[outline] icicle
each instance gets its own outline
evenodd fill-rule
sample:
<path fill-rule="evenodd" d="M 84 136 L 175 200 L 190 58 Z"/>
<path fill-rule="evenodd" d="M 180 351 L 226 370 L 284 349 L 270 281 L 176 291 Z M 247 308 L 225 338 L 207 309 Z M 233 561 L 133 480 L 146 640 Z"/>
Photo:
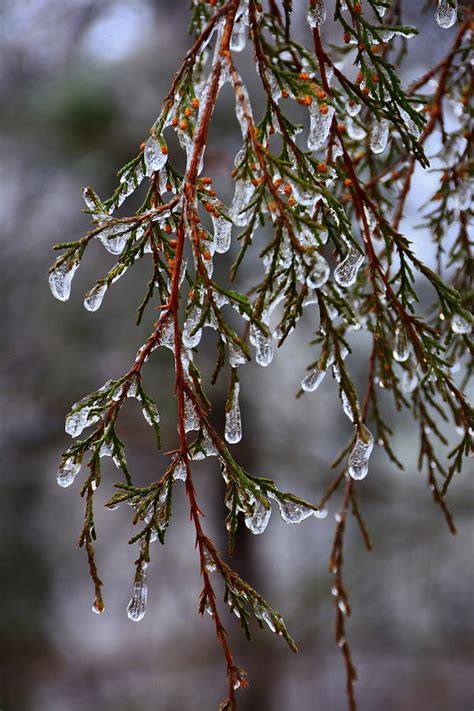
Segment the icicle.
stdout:
<path fill-rule="evenodd" d="M 458 314 L 454 314 L 451 320 L 451 328 L 454 333 L 462 335 L 469 334 L 472 329 L 472 325 L 470 321 L 462 316 Z"/>
<path fill-rule="evenodd" d="M 346 106 L 346 110 L 349 116 L 352 117 L 356 116 L 361 110 L 362 106 L 361 104 L 354 101 L 354 100 L 350 99 L 347 104 Z"/>
<path fill-rule="evenodd" d="M 364 139 L 366 135 L 366 132 L 364 128 L 355 122 L 353 120 L 351 117 L 348 117 L 346 124 L 348 134 L 351 139 L 358 141 L 360 141 Z"/>
<path fill-rule="evenodd" d="M 133 595 L 127 607 L 127 615 L 130 620 L 137 622 L 143 619 L 146 611 L 147 595 L 148 589 L 146 579 L 146 563 L 141 563 L 141 566 L 137 573 L 134 584 Z"/>
<path fill-rule="evenodd" d="M 271 514 L 271 507 L 266 508 L 257 498 L 252 503 L 253 508 L 252 511 L 246 513 L 244 520 L 247 528 L 255 535 L 259 535 L 264 532 L 268 524 Z"/>
<path fill-rule="evenodd" d="M 186 432 L 199 429 L 200 423 L 200 419 L 198 413 L 194 404 L 187 394 L 184 395 L 185 413 L 185 418 L 184 427 Z"/>
<path fill-rule="evenodd" d="M 123 225 L 119 224 L 104 228 L 97 236 L 107 251 L 114 255 L 120 255 L 124 248 L 129 235 L 129 234 L 126 230 L 127 228 Z"/>
<path fill-rule="evenodd" d="M 92 605 L 91 610 L 96 614 L 102 614 L 104 611 L 105 607 L 103 602 L 96 599 Z"/>
<path fill-rule="evenodd" d="M 411 373 L 407 370 L 403 370 L 401 378 L 401 384 L 402 390 L 406 393 L 410 393 L 414 391 L 418 385 L 418 379 L 416 375 Z"/>
<path fill-rule="evenodd" d="M 362 437 L 358 432 L 355 445 L 348 458 L 348 471 L 351 477 L 356 480 L 360 480 L 366 477 L 368 470 L 369 458 L 373 448 L 374 442 L 373 436 L 367 428 L 362 424 L 363 432 Z"/>
<path fill-rule="evenodd" d="M 51 292 L 55 298 L 61 301 L 68 301 L 70 294 L 72 280 L 75 272 L 79 266 L 79 262 L 72 262 L 67 260 L 54 267 L 53 271 L 49 275 L 49 281 Z"/>
<path fill-rule="evenodd" d="M 241 52 L 245 47 L 247 39 L 247 35 L 248 29 L 246 25 L 243 21 L 243 17 L 241 16 L 235 21 L 232 33 L 230 43 L 230 48 L 232 51 Z"/>
<path fill-rule="evenodd" d="M 232 404 L 230 409 L 226 410 L 225 425 L 225 439 L 232 444 L 239 442 L 242 437 L 242 432 L 241 415 L 239 402 L 240 384 L 236 381 L 231 394 L 232 400 Z"/>
<path fill-rule="evenodd" d="M 191 309 L 183 326 L 182 337 L 183 344 L 188 348 L 194 348 L 198 346 L 202 336 L 202 328 L 197 329 L 195 333 L 192 333 L 199 323 L 201 316 L 200 306 L 196 303 Z"/>
<path fill-rule="evenodd" d="M 326 8 L 325 0 L 310 0 L 309 7 L 306 15 L 308 23 L 311 28 L 316 28 L 325 22 L 327 13 Z"/>
<path fill-rule="evenodd" d="M 113 456 L 114 448 L 114 443 L 112 442 L 108 442 L 104 441 L 101 446 L 99 450 L 99 455 L 100 457 L 109 456 Z"/>
<path fill-rule="evenodd" d="M 90 411 L 90 408 L 84 407 L 79 410 L 67 416 L 65 423 L 65 430 L 72 438 L 79 436 L 87 425 Z"/>
<path fill-rule="evenodd" d="M 335 110 L 333 106 L 325 104 L 318 104 L 314 100 L 310 107 L 310 128 L 307 145 L 309 150 L 315 151 L 321 147 L 328 137 Z M 324 105 L 325 110 L 321 110 Z"/>
<path fill-rule="evenodd" d="M 256 326 L 252 324 L 250 331 L 250 341 L 256 348 L 256 362 L 263 367 L 267 366 L 272 362 L 274 354 L 274 348 L 272 336 L 267 336 Z"/>
<path fill-rule="evenodd" d="M 350 401 L 345 391 L 341 389 L 340 394 L 342 408 L 344 413 L 353 424 L 355 420 L 354 412 Z"/>
<path fill-rule="evenodd" d="M 384 152 L 387 145 L 389 134 L 389 122 L 385 119 L 373 122 L 371 131 L 370 144 L 371 151 L 375 154 L 380 154 Z"/>
<path fill-rule="evenodd" d="M 306 283 L 312 288 L 317 289 L 321 288 L 328 280 L 330 272 L 330 267 L 326 260 L 320 255 L 318 255 L 314 262 L 312 270 L 306 279 Z"/>
<path fill-rule="evenodd" d="M 301 382 L 301 386 L 304 391 L 308 392 L 312 392 L 316 390 L 322 381 L 327 371 L 319 369 L 319 366 L 317 366 L 312 370 L 308 374 Z"/>
<path fill-rule="evenodd" d="M 446 0 L 439 0 L 435 17 L 437 23 L 441 28 L 448 29 L 454 25 L 457 19 L 457 0 L 451 0 L 451 3 Z"/>
<path fill-rule="evenodd" d="M 183 460 L 179 460 L 173 470 L 173 479 L 176 480 L 180 480 L 185 481 L 187 476 L 187 471 L 185 463 Z"/>
<path fill-rule="evenodd" d="M 166 163 L 168 158 L 168 153 L 165 145 L 162 146 L 158 140 L 154 136 L 150 136 L 145 145 L 144 152 L 145 172 L 148 177 L 152 176 L 154 172 L 161 170 Z"/>
<path fill-rule="evenodd" d="M 147 401 L 146 407 L 142 407 L 142 413 L 145 420 L 150 426 L 154 426 L 158 424 L 160 420 L 159 412 L 154 402 Z"/>
<path fill-rule="evenodd" d="M 346 288 L 351 286 L 355 283 L 359 269 L 364 261 L 364 256 L 350 244 L 349 249 L 343 261 L 339 263 L 334 272 L 334 277 L 337 283 L 342 287 Z"/>
<path fill-rule="evenodd" d="M 253 118 L 250 100 L 246 87 L 243 84 L 239 89 L 236 98 L 236 116 L 240 126 L 243 138 L 245 139 L 248 131 L 248 118 L 250 118 L 253 124 Z"/>
<path fill-rule="evenodd" d="M 61 462 L 57 474 L 57 481 L 58 485 L 64 488 L 70 486 L 73 482 L 76 476 L 81 468 L 81 463 L 76 462 L 71 456 Z"/>
<path fill-rule="evenodd" d="M 235 225 L 240 226 L 246 226 L 250 220 L 250 211 L 245 209 L 251 200 L 254 191 L 254 187 L 250 182 L 240 179 L 238 179 L 235 184 L 235 192 L 230 210 L 230 214 Z"/>
<path fill-rule="evenodd" d="M 410 353 L 406 332 L 404 328 L 397 327 L 395 334 L 395 345 L 393 351 L 393 355 L 394 359 L 398 362 L 402 362 L 406 361 L 409 357 Z"/>
<path fill-rule="evenodd" d="M 84 305 L 85 309 L 91 312 L 97 311 L 100 307 L 102 303 L 105 294 L 107 290 L 107 284 L 97 284 L 87 293 L 84 299 Z"/>
<path fill-rule="evenodd" d="M 244 353 L 239 347 L 235 345 L 233 341 L 230 341 L 228 346 L 229 350 L 229 365 L 233 368 L 235 368 L 246 363 L 247 359 Z"/>
<path fill-rule="evenodd" d="M 277 501 L 282 519 L 287 523 L 295 524 L 304 520 L 313 514 L 313 510 L 301 504 L 288 500 L 280 501 L 278 498 Z"/>
<path fill-rule="evenodd" d="M 231 239 L 232 223 L 220 215 L 216 217 L 212 214 L 212 220 L 214 232 L 214 244 L 216 252 L 221 253 L 227 252 L 231 244 Z"/>

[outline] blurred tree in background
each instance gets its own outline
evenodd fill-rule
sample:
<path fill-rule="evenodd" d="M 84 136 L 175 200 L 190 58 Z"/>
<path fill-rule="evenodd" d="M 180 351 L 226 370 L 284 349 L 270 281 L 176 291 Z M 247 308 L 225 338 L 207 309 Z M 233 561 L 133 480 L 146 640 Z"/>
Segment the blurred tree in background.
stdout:
<path fill-rule="evenodd" d="M 190 176 L 198 198 L 213 207 L 200 212 L 201 226 L 179 228 L 184 208 L 138 233 L 161 210 L 154 135 L 133 166 L 152 173 L 149 192 L 130 199 L 111 222 L 106 214 L 121 198 L 120 193 L 102 209 L 90 192 L 87 197 L 100 229 L 128 225 L 116 248 L 102 240 L 123 262 L 143 236 L 142 255 L 163 254 L 162 284 L 149 305 L 166 304 L 168 286 L 179 272 L 179 242 L 197 229 L 213 233 L 206 211 L 226 241 L 230 215 L 251 242 L 234 196 L 230 168 L 242 142 L 234 115 L 235 93 L 243 137 L 249 147 L 244 163 L 254 174 L 232 176 L 250 182 L 261 201 L 253 206 L 274 229 L 260 229 L 234 287 L 226 276 L 238 253 L 239 243 L 217 249 L 213 278 L 244 313 L 248 304 L 229 295 L 228 288 L 250 293 L 258 363 L 271 346 L 259 338 L 272 326 L 265 313 L 284 291 L 276 339 L 289 338 L 269 369 L 243 368 L 240 375 L 244 439 L 229 451 L 218 433 L 224 431 L 223 410 L 236 413 L 227 375 L 218 380 L 213 392 L 213 419 L 199 422 L 197 439 L 205 430 L 230 470 L 225 479 L 235 482 L 250 527 L 273 494 L 282 505 L 296 503 L 248 472 L 260 472 L 323 509 L 333 481 L 328 463 L 356 432 L 371 449 L 364 419 L 382 444 L 402 460 L 405 470 L 398 477 L 381 452 L 373 451 L 369 477 L 360 484 L 344 478 L 346 455 L 336 472 L 340 488 L 326 506 L 331 516 L 287 530 L 272 516 L 266 536 L 255 538 L 238 528 L 232 567 L 282 611 L 301 652 L 294 659 L 252 624 L 252 645 L 241 646 L 233 617 L 219 612 L 252 683 L 239 699 L 239 708 L 344 708 L 344 678 L 331 648 L 333 605 L 327 592 L 334 587 L 338 639 L 351 674 L 344 625 L 348 589 L 355 613 L 348 626 L 358 665 L 360 708 L 468 708 L 472 694 L 468 674 L 470 641 L 468 535 L 452 544 L 426 500 L 416 474 L 419 435 L 389 403 L 383 390 L 398 392 L 421 421 L 425 476 L 453 528 L 443 496 L 452 477 L 434 435 L 440 428 L 449 448 L 468 453 L 471 435 L 464 397 L 467 348 L 472 255 L 468 232 L 471 65 L 459 48 L 470 43 L 467 9 L 460 7 L 459 24 L 442 33 L 433 21 L 434 7 L 425 16 L 398 3 L 382 18 L 383 3 L 330 5 L 320 41 L 321 3 L 310 3 L 308 32 L 303 4 L 294 4 L 292 23 L 294 46 L 288 44 L 289 3 L 272 3 L 262 19 L 258 3 L 250 2 L 248 16 L 234 3 L 195 3 L 193 10 L 197 31 L 221 13 L 225 23 L 241 22 L 231 37 L 230 58 L 218 48 L 217 61 L 227 76 L 213 114 L 203 176 L 213 176 L 213 187 Z M 192 527 L 186 525 L 186 505 L 176 486 L 169 537 L 149 571 L 149 612 L 140 626 L 120 617 L 129 597 L 129 572 L 137 553 L 122 544 L 137 532 L 123 507 L 111 515 L 101 505 L 110 498 L 115 466 L 104 465 L 103 486 L 95 491 L 100 573 L 107 589 L 107 615 L 86 617 L 88 593 L 77 556 L 72 556 L 73 527 L 82 528 L 77 503 L 58 496 L 48 475 L 62 440 L 58 424 L 65 401 L 101 387 L 107 378 L 130 372 L 130 356 L 147 338 L 158 315 L 151 309 L 137 329 L 126 329 L 150 279 L 150 265 L 138 259 L 93 316 L 83 313 L 77 296 L 111 268 L 110 259 L 92 238 L 74 284 L 72 312 L 52 306 L 40 275 L 46 268 L 48 243 L 76 241 L 88 220 L 74 222 L 77 188 L 93 178 L 99 195 L 112 194 L 116 167 L 134 155 L 186 49 L 187 4 L 39 1 L 2 9 L 3 172 L 4 280 L 3 398 L 7 404 L 2 430 L 7 491 L 4 498 L 2 708 L 213 708 L 221 691 L 220 664 L 208 627 L 192 616 L 199 588 Z M 121 413 L 120 432 L 134 479 L 133 499 L 140 521 L 149 507 L 150 481 L 159 482 L 166 467 L 132 403 Z M 170 129 L 166 179 L 179 197 L 182 172 L 189 176 L 197 136 L 207 98 L 186 81 L 179 87 L 178 133 L 191 158 L 187 169 Z M 164 451 L 176 448 L 172 362 L 156 350 L 141 384 L 159 402 Z M 191 463 L 206 531 L 223 551 L 224 486 L 216 481 L 216 459 Z M 380 95 L 387 60 L 398 63 L 409 49 L 399 74 L 408 90 L 408 116 L 395 114 L 403 90 L 393 82 L 394 97 Z M 458 529 L 466 529 L 469 491 L 463 478 L 454 477 L 449 488 Z M 361 494 L 365 520 L 376 545 L 367 559 L 358 541 L 356 490 Z M 340 387 L 344 418 L 330 376 L 323 380 L 316 395 L 291 401 L 303 376 L 303 390 L 311 390 L 331 363 Z M 206 336 L 199 345 L 203 384 L 209 381 L 215 361 L 215 338 Z M 190 268 L 191 292 L 200 292 L 209 273 L 204 249 Z M 372 242 L 391 284 L 356 254 Z M 136 582 L 140 583 L 155 521 L 147 515 Z M 205 537 L 200 543 L 201 562 L 224 571 L 222 560 Z M 425 274 L 411 285 L 400 254 L 413 249 L 399 235 L 408 235 L 414 251 L 413 271 Z M 307 304 L 297 331 L 290 332 L 300 315 L 297 299 L 307 288 L 316 290 L 318 307 Z M 257 256 L 267 243 L 266 274 L 280 262 L 273 286 L 263 281 Z M 404 319 L 389 309 L 392 288 L 407 317 L 408 342 L 397 328 Z M 343 584 L 339 544 L 349 510 L 356 513 L 343 546 L 347 564 Z M 280 153 L 279 137 L 306 162 L 306 173 Z M 306 154 L 307 128 L 297 139 L 290 124 L 306 124 L 310 106 L 312 153 Z M 349 286 L 336 278 L 353 253 L 356 278 Z M 334 535 L 332 515 L 336 515 L 336 554 L 328 574 L 324 557 Z M 419 206 L 430 197 L 423 231 L 413 232 Z M 404 42 L 401 22 L 419 27 L 422 37 Z M 306 342 L 323 326 L 322 341 L 308 358 Z M 254 68 L 255 50 L 272 57 L 270 66 Z M 374 42 L 379 23 L 398 28 L 389 46 L 391 30 Z M 180 438 L 179 457 L 202 458 Z M 97 474 L 94 463 L 83 493 L 92 495 Z M 427 279 L 434 285 L 438 301 L 431 313 Z M 232 333 L 247 338 L 239 320 L 228 320 Z M 449 3 L 440 3 L 445 26 L 453 15 Z M 233 59 L 252 96 L 252 114 Z M 410 289 L 418 293 L 417 317 L 412 316 Z M 283 511 L 304 519 L 311 506 Z M 281 619 L 268 610 L 265 621 L 278 629 Z M 369 362 L 369 396 L 358 404 L 355 393 L 365 394 Z M 452 411 L 458 432 L 441 422 Z M 278 106 L 290 120 L 282 134 Z M 436 173 L 425 172 L 423 147 Z M 437 389 L 445 398 L 441 407 L 432 405 Z M 357 54 L 361 79 L 349 68 Z M 386 259 L 393 249 L 398 254 L 388 272 Z M 227 440 L 237 441 L 227 415 Z M 105 445 L 100 429 L 91 449 Z M 359 183 L 371 203 L 360 204 Z M 462 300 L 445 284 L 449 279 L 461 292 Z M 343 225 L 346 211 L 357 235 Z M 162 483 L 172 482 L 176 460 Z M 213 239 L 202 237 L 212 258 Z M 344 146 L 357 174 L 351 176 Z M 92 545 L 90 519 L 84 535 Z M 387 115 L 373 113 L 386 104 Z"/>

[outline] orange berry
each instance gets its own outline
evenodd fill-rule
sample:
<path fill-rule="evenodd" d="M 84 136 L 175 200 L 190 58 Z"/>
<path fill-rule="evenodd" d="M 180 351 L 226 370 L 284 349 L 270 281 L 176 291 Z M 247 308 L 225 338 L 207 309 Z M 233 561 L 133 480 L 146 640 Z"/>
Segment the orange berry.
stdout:
<path fill-rule="evenodd" d="M 360 84 L 362 81 L 364 77 L 362 72 L 358 72 L 356 79 L 356 83 Z"/>
<path fill-rule="evenodd" d="M 344 181 L 344 185 L 345 187 L 349 187 L 352 186 L 353 182 L 352 179 L 348 178 L 347 177 Z"/>
<path fill-rule="evenodd" d="M 299 75 L 299 79 L 305 81 L 309 80 L 310 78 L 309 74 L 306 72 L 300 72 Z"/>
<path fill-rule="evenodd" d="M 195 97 L 195 98 L 192 99 L 191 104 L 194 109 L 198 109 L 200 105 L 200 103 L 199 99 Z"/>
<path fill-rule="evenodd" d="M 192 116 L 192 109 L 190 107 L 186 107 L 184 111 L 185 116 L 189 118 L 190 117 Z"/>
<path fill-rule="evenodd" d="M 171 269 L 173 268 L 175 264 L 175 260 L 171 258 L 170 257 L 167 261 L 169 266 Z"/>
<path fill-rule="evenodd" d="M 278 179 L 274 181 L 273 186 L 278 189 L 281 185 L 283 181 L 281 180 L 283 179 L 279 178 Z"/>
<path fill-rule="evenodd" d="M 292 191 L 292 189 L 291 185 L 286 185 L 283 192 L 288 196 L 291 195 Z"/>
<path fill-rule="evenodd" d="M 328 167 L 326 163 L 319 163 L 317 167 L 317 172 L 323 174 L 327 173 L 328 171 Z"/>
<path fill-rule="evenodd" d="M 170 224 L 166 224 L 164 228 L 164 231 L 168 234 L 172 233 L 172 228 Z"/>
<path fill-rule="evenodd" d="M 175 128 L 178 124 L 178 120 L 177 117 L 174 117 L 172 120 L 172 124 Z"/>
<path fill-rule="evenodd" d="M 175 250 L 178 243 L 176 239 L 173 239 L 169 241 L 169 245 L 171 248 L 171 249 Z"/>
<path fill-rule="evenodd" d="M 319 110 L 321 114 L 326 115 L 328 112 L 328 106 L 326 103 L 322 103 L 319 107 Z"/>
<path fill-rule="evenodd" d="M 353 7 L 354 12 L 358 14 L 360 14 L 362 11 L 361 3 L 355 3 Z"/>
<path fill-rule="evenodd" d="M 188 124 L 186 120 L 182 120 L 179 124 L 179 128 L 184 131 L 187 130 L 188 126 Z"/>
<path fill-rule="evenodd" d="M 161 152 L 163 155 L 167 155 L 168 153 L 168 149 L 166 145 L 162 145 L 161 148 Z"/>
<path fill-rule="evenodd" d="M 349 32 L 344 32 L 343 37 L 344 43 L 348 44 L 350 41 L 350 39 L 351 37 Z"/>
<path fill-rule="evenodd" d="M 211 185 L 213 181 L 213 179 L 209 177 L 203 177 L 202 176 L 201 181 L 204 185 Z"/>
<path fill-rule="evenodd" d="M 145 142 L 142 142 L 140 145 L 140 150 L 143 151 L 145 147 Z"/>
<path fill-rule="evenodd" d="M 172 184 L 169 182 L 167 182 L 166 185 L 166 189 L 167 191 L 171 191 L 172 189 Z"/>
<path fill-rule="evenodd" d="M 311 105 L 312 101 L 312 97 L 309 95 L 304 95 L 304 96 L 297 99 L 298 103 L 299 103 L 302 105 L 308 106 Z"/>
<path fill-rule="evenodd" d="M 368 87 L 365 87 L 361 89 L 362 93 L 362 94 L 367 95 L 371 92 L 370 91 Z"/>
<path fill-rule="evenodd" d="M 377 83 L 379 82 L 379 78 L 378 75 L 374 74 L 372 75 L 371 76 L 371 80 L 373 83 Z"/>
<path fill-rule="evenodd" d="M 316 91 L 316 95 L 318 99 L 325 99 L 327 95 L 325 91 L 321 89 L 320 89 Z"/>
<path fill-rule="evenodd" d="M 282 98 L 287 99 L 289 95 L 288 91 L 284 89 L 283 91 L 282 89 Z"/>
<path fill-rule="evenodd" d="M 294 197 L 290 197 L 288 200 L 288 205 L 291 207 L 295 205 L 296 203 L 296 201 Z"/>
<path fill-rule="evenodd" d="M 209 251 L 205 250 L 204 250 L 202 254 L 204 260 L 209 261 L 211 260 L 211 255 Z"/>

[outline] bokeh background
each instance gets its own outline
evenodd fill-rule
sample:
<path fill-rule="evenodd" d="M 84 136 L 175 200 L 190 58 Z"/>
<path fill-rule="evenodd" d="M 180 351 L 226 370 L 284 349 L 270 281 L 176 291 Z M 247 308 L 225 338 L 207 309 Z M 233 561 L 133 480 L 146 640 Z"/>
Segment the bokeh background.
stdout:
<path fill-rule="evenodd" d="M 60 452 L 68 445 L 62 418 L 73 402 L 126 370 L 153 321 L 153 312 L 139 329 L 132 324 L 149 272 L 144 260 L 113 287 L 99 312 L 91 314 L 82 309 L 83 294 L 113 262 L 98 245 L 92 245 L 75 280 L 68 305 L 53 300 L 46 281 L 54 243 L 77 238 L 88 228 L 79 188 L 90 183 L 104 197 L 113 192 L 116 170 L 134 154 L 156 115 L 171 78 L 189 44 L 187 0 L 0 0 L 0 180 L 2 319 L 0 385 L 2 486 L 0 500 L 0 707 L 2 711 L 201 711 L 215 708 L 225 694 L 224 669 L 210 620 L 196 615 L 200 582 L 185 498 L 178 482 L 172 522 L 165 547 L 156 544 L 150 574 L 148 611 L 142 623 L 131 623 L 124 612 L 131 593 L 135 552 L 126 542 L 132 531 L 128 506 L 113 512 L 98 508 L 98 560 L 105 585 L 106 612 L 100 617 L 91 613 L 92 591 L 84 553 L 75 547 L 83 512 L 77 485 L 61 491 L 54 480 Z M 352 521 L 347 530 L 346 579 L 353 607 L 348 629 L 359 674 L 357 689 L 361 711 L 468 711 L 473 708 L 472 521 L 469 512 L 473 491 L 468 470 L 452 484 L 451 502 L 460 534 L 452 538 L 416 466 L 416 433 L 409 421 L 390 412 L 397 447 L 406 471 L 396 471 L 379 450 L 374 453 L 369 477 L 359 485 L 362 507 L 376 546 L 368 555 Z M 312 519 L 289 527 L 275 513 L 264 536 L 254 537 L 245 528 L 239 537 L 233 565 L 282 612 L 301 652 L 295 656 L 267 630 L 255 629 L 253 643 L 246 643 L 232 616 L 223 610 L 238 662 L 248 670 L 251 686 L 239 696 L 244 711 L 344 711 L 344 669 L 334 641 L 334 614 L 327 563 L 335 522 L 337 496 L 325 520 Z M 273 477 L 281 486 L 317 502 L 331 478 L 329 463 L 350 434 L 348 420 L 340 413 L 335 384 L 329 375 L 315 395 L 294 400 L 301 376 L 312 357 L 308 343 L 315 325 L 309 316 L 266 370 L 252 364 L 241 369 L 244 437 L 237 456 L 251 471 Z M 228 89 L 224 91 L 215 116 L 205 170 L 217 180 L 224 198 L 230 195 L 229 166 L 241 143 Z M 120 429 L 139 483 L 159 478 L 166 460 L 153 449 L 152 436 L 132 402 Z M 421 40 L 414 40 L 405 78 L 418 76 L 445 52 L 454 31 L 441 31 L 420 3 L 411 3 L 404 18 L 421 29 Z M 196 483 L 208 529 L 225 550 L 221 483 L 214 460 L 196 469 Z M 175 445 L 171 361 L 161 355 L 148 364 L 148 383 L 158 394 L 168 449 Z M 417 173 L 405 227 L 425 257 L 430 258 L 429 236 L 411 230 L 432 177 Z M 364 380 L 368 344 L 358 335 L 350 365 Z M 295 30 L 308 40 L 303 3 L 295 2 Z M 101 502 L 110 496 L 116 472 L 106 466 Z M 217 414 L 223 410 L 226 378 L 212 393 Z M 247 49 L 239 60 L 244 74 L 251 76 L 252 58 Z M 212 339 L 204 343 L 203 355 L 206 373 L 213 356 Z M 221 258 L 221 271 L 230 265 L 231 255 Z"/>

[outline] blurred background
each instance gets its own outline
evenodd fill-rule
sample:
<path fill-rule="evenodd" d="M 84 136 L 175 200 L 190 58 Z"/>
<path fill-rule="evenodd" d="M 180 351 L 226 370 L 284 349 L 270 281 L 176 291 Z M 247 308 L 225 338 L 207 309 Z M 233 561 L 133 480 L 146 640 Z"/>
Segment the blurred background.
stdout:
<path fill-rule="evenodd" d="M 78 482 L 68 490 L 58 488 L 55 476 L 60 453 L 68 444 L 62 421 L 72 402 L 126 371 L 156 316 L 153 311 L 139 328 L 134 327 L 134 311 L 141 300 L 150 268 L 144 259 L 113 288 L 96 314 L 82 309 L 83 294 L 112 264 L 113 258 L 93 243 L 75 279 L 69 304 L 57 303 L 50 294 L 46 277 L 54 243 L 76 239 L 89 228 L 79 188 L 90 183 L 103 198 L 113 193 L 116 170 L 136 153 L 160 107 L 160 103 L 188 45 L 188 0 L 0 0 L 0 182 L 2 316 L 0 377 L 2 489 L 0 500 L 0 707 L 2 711 L 198 711 L 215 709 L 225 694 L 224 668 L 211 621 L 196 614 L 200 585 L 198 563 L 183 490 L 176 485 L 173 519 L 164 548 L 156 544 L 150 572 L 148 611 L 141 624 L 130 622 L 124 611 L 131 594 L 136 550 L 126 544 L 132 532 L 130 509 L 97 510 L 97 555 L 105 590 L 106 611 L 101 617 L 91 613 L 93 595 L 85 557 L 76 544 L 83 514 Z M 357 690 L 361 711 L 470 711 L 473 707 L 472 522 L 469 513 L 473 492 L 468 470 L 452 483 L 451 504 L 460 534 L 453 539 L 416 466 L 417 438 L 409 420 L 392 415 L 395 447 L 406 469 L 397 472 L 381 451 L 374 453 L 368 478 L 358 486 L 362 508 L 376 547 L 367 554 L 352 520 L 347 528 L 346 579 L 353 610 L 347 629 L 359 675 Z M 267 630 L 255 628 L 253 642 L 247 644 L 232 615 L 223 610 L 237 662 L 249 672 L 250 687 L 239 695 L 241 710 L 345 711 L 344 670 L 334 639 L 334 612 L 327 566 L 339 496 L 334 497 L 327 518 L 288 527 L 275 512 L 264 536 L 255 537 L 245 528 L 239 536 L 233 564 L 283 615 L 301 651 L 295 656 Z M 309 316 L 266 370 L 252 364 L 241 369 L 244 440 L 236 449 L 238 459 L 253 472 L 274 478 L 280 487 L 317 502 L 331 479 L 329 464 L 350 435 L 349 421 L 341 414 L 334 381 L 328 376 L 316 394 L 294 400 L 305 366 L 314 359 L 308 343 L 316 324 Z M 230 195 L 229 167 L 241 143 L 229 90 L 225 88 L 214 119 L 205 172 L 214 176 L 224 199 Z M 153 438 L 132 401 L 118 431 L 128 446 L 131 469 L 142 484 L 159 478 L 167 460 L 153 449 Z M 445 52 L 454 32 L 439 29 L 431 14 L 419 15 L 421 3 L 411 3 L 404 20 L 421 28 L 421 39 L 413 41 L 406 79 L 419 76 Z M 222 488 L 215 460 L 196 466 L 196 483 L 208 530 L 225 551 Z M 176 445 L 171 361 L 166 354 L 150 361 L 146 377 L 161 406 L 166 451 Z M 429 259 L 428 236 L 410 231 L 433 178 L 417 174 L 405 227 Z M 350 366 L 364 378 L 368 345 L 357 336 Z M 109 499 L 117 470 L 107 465 L 98 503 Z M 303 2 L 295 2 L 295 30 L 308 41 Z M 225 377 L 212 394 L 217 414 L 223 411 L 227 385 Z M 213 339 L 203 342 L 204 371 L 211 369 Z M 253 59 L 247 48 L 239 60 L 244 75 L 250 75 Z M 222 272 L 231 264 L 232 255 L 221 256 Z"/>

